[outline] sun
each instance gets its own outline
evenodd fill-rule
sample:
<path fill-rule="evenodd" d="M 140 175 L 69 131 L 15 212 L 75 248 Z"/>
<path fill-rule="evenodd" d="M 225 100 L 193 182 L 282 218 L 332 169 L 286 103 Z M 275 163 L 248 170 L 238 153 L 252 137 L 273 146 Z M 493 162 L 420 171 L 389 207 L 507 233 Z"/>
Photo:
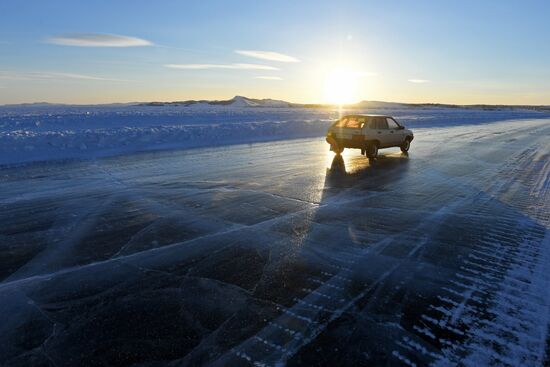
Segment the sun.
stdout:
<path fill-rule="evenodd" d="M 359 101 L 359 85 L 357 73 L 344 69 L 334 69 L 325 77 L 325 101 L 328 103 L 337 104 L 339 105 L 353 103 Z"/>

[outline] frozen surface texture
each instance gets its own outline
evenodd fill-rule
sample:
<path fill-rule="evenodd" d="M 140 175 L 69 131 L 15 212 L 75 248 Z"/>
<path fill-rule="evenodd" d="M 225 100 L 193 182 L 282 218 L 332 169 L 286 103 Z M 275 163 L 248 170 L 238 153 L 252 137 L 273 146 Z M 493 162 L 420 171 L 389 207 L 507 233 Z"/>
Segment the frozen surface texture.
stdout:
<path fill-rule="evenodd" d="M 325 109 L 301 108 L 263 108 L 211 106 L 198 105 L 188 106 L 96 106 L 38 106 L 18 107 L 0 106 L 0 165 L 5 164 L 56 159 L 101 157 L 133 152 L 211 146 L 323 136 L 330 124 L 338 117 L 338 112 Z M 550 117 L 550 112 L 505 108 L 488 110 L 484 109 L 409 107 L 396 104 L 389 107 L 347 111 L 353 113 L 372 113 L 393 115 L 409 127 L 443 127 L 491 122 L 509 119 Z"/>
<path fill-rule="evenodd" d="M 355 152 L 345 151 L 343 157 L 333 155 L 321 138 L 176 151 L 152 152 L 92 160 L 42 163 L 0 168 L 0 366 L 175 366 L 198 365 L 229 366 L 372 366 L 376 365 L 441 366 L 545 366 L 550 312 L 550 120 L 525 120 L 416 130 L 409 157 L 391 149 L 372 162 Z"/>

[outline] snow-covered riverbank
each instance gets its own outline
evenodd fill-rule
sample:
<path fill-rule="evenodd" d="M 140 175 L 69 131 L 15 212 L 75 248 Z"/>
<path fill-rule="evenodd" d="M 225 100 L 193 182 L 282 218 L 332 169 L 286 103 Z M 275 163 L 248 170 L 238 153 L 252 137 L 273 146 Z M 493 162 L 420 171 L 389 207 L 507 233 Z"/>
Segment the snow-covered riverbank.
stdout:
<path fill-rule="evenodd" d="M 259 108 L 228 106 L 197 106 L 193 107 L 173 106 L 77 106 L 32 105 L 28 106 L 0 106 L 0 165 L 45 160 L 99 157 L 151 150 L 188 148 L 322 136 L 330 123 L 338 117 L 339 111 L 324 109 L 302 108 Z M 409 127 L 437 127 L 484 123 L 513 119 L 550 117 L 550 113 L 518 109 L 498 109 L 494 110 L 463 108 L 427 107 L 412 107 L 397 105 L 389 107 L 353 111 L 352 113 L 375 113 L 392 115 Z"/>

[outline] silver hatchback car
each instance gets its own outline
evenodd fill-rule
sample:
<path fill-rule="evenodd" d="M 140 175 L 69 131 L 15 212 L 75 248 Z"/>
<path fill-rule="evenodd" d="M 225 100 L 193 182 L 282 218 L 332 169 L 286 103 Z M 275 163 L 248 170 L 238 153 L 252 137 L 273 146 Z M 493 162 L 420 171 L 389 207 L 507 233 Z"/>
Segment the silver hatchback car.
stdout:
<path fill-rule="evenodd" d="M 375 158 L 378 154 L 378 150 L 382 148 L 396 147 L 400 147 L 403 152 L 408 152 L 411 142 L 414 138 L 413 132 L 397 122 L 392 116 L 372 115 L 348 115 L 341 118 L 331 125 L 327 132 L 326 140 L 330 145 L 330 150 L 339 154 L 346 148 L 350 148 L 361 149 L 361 153 L 370 158 Z"/>

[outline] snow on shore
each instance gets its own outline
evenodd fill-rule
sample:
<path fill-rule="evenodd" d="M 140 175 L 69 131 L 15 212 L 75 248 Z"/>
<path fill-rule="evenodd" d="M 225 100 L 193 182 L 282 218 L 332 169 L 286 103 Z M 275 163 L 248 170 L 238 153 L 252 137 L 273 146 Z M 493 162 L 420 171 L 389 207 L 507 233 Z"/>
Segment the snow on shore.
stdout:
<path fill-rule="evenodd" d="M 322 136 L 331 122 L 338 118 L 338 111 L 308 108 L 263 108 L 210 106 L 206 107 L 158 106 L 77 106 L 31 105 L 27 106 L 0 106 L 0 165 L 55 159 L 89 158 L 160 149 L 175 149 Z M 395 107 L 355 111 L 351 113 L 373 113 L 393 115 L 408 127 L 435 127 L 494 122 L 510 119 L 550 117 L 549 113 L 528 110 L 510 109 L 493 110 L 454 108 L 409 107 L 396 105 Z"/>

